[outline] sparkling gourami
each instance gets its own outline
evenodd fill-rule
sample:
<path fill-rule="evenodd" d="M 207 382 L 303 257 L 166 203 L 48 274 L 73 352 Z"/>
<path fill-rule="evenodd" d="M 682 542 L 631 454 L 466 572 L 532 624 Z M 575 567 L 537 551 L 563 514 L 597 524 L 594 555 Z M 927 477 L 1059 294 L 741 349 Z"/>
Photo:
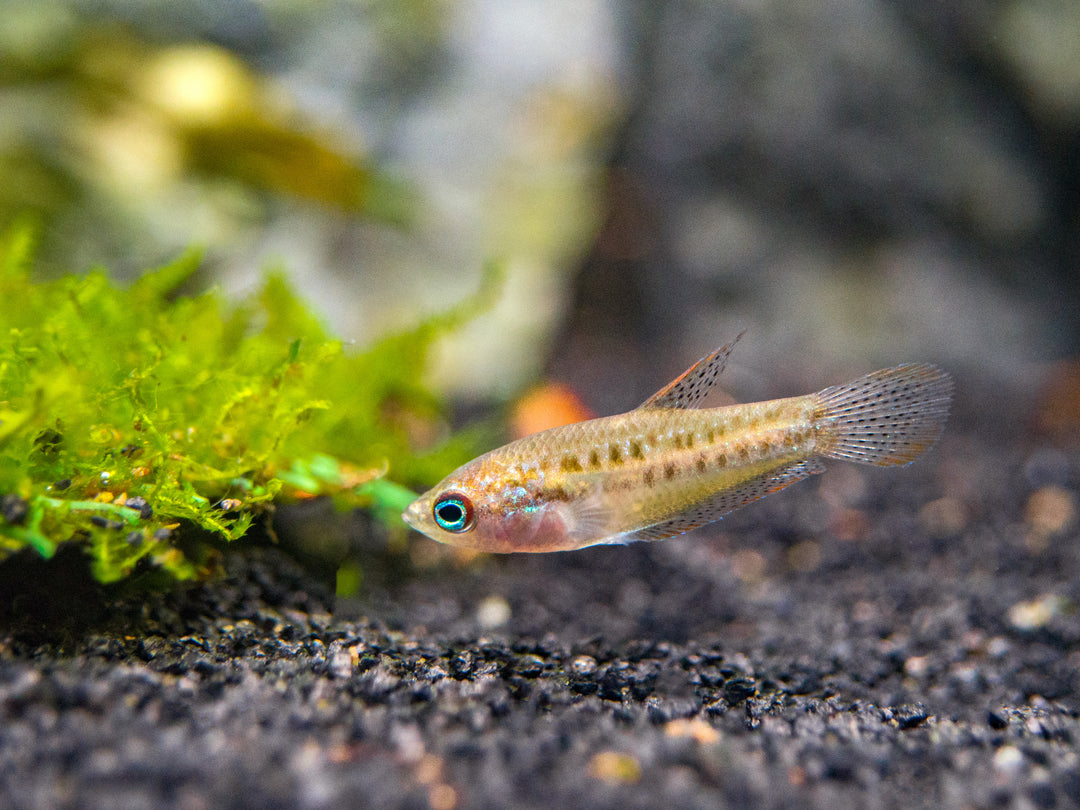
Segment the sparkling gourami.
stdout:
<path fill-rule="evenodd" d="M 950 375 L 930 364 L 912 363 L 884 369 L 810 395 L 715 408 L 698 407 L 724 367 L 738 338 L 702 359 L 634 411 L 542 431 L 489 452 L 460 467 L 410 505 L 402 517 L 417 530 L 440 542 L 487 552 L 542 552 L 576 549 L 595 544 L 664 539 L 714 521 L 726 513 L 824 470 L 823 457 L 882 466 L 906 465 L 932 446 L 943 429 L 952 395 Z"/>

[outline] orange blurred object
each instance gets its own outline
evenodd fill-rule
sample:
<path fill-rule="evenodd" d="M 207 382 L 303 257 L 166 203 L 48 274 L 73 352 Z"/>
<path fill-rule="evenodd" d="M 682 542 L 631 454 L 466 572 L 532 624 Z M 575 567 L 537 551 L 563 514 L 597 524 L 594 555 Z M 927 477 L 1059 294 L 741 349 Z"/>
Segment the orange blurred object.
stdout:
<path fill-rule="evenodd" d="M 1037 427 L 1043 432 L 1061 439 L 1075 438 L 1080 437 L 1080 358 L 1074 358 L 1058 364 L 1054 367 L 1047 383 L 1041 392 L 1036 415 Z"/>
<path fill-rule="evenodd" d="M 595 416 L 582 402 L 573 390 L 561 383 L 545 383 L 525 394 L 515 405 L 511 417 L 511 428 L 515 438 L 520 438 L 547 429 L 590 419 Z"/>

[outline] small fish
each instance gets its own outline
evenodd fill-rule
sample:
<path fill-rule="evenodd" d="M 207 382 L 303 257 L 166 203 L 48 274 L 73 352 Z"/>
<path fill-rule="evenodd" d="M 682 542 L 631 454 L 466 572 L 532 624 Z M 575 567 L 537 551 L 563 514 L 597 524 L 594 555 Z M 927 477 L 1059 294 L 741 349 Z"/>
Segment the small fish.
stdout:
<path fill-rule="evenodd" d="M 719 376 L 738 338 L 703 358 L 633 411 L 541 431 L 489 452 L 459 468 L 409 506 L 402 518 L 414 528 L 438 542 L 485 552 L 546 552 L 576 549 L 596 544 L 665 539 L 717 520 L 724 514 L 824 470 L 823 457 L 883 466 L 906 465 L 932 446 L 943 430 L 952 394 L 950 375 L 930 364 L 912 363 L 884 369 L 810 395 L 708 409 L 698 407 Z"/>

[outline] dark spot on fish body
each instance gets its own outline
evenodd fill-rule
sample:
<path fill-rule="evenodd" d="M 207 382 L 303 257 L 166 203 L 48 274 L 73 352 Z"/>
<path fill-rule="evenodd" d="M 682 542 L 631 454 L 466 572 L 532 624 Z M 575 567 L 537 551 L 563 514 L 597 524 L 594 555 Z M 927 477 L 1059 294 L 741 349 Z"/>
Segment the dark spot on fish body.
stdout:
<path fill-rule="evenodd" d="M 549 502 L 568 502 L 571 498 L 567 490 L 561 486 L 554 486 L 542 491 L 538 496 L 538 500 Z"/>
<path fill-rule="evenodd" d="M 622 463 L 622 458 L 619 449 L 616 445 L 609 445 L 609 457 L 611 464 L 618 465 Z"/>
<path fill-rule="evenodd" d="M 581 472 L 583 469 L 577 457 L 572 455 L 568 455 L 563 457 L 561 464 L 561 469 L 565 472 Z"/>
<path fill-rule="evenodd" d="M 589 460 L 589 464 L 590 468 L 595 469 L 601 469 L 601 463 L 598 451 L 594 449 L 595 450 L 590 451 Z"/>
<path fill-rule="evenodd" d="M 631 441 L 629 448 L 629 455 L 633 458 L 640 460 L 644 460 L 644 455 L 640 443 L 636 441 Z"/>
<path fill-rule="evenodd" d="M 721 469 L 726 468 L 728 464 L 728 459 L 726 453 L 719 453 L 716 458 L 717 466 Z"/>
<path fill-rule="evenodd" d="M 704 452 L 697 457 L 696 463 L 696 468 L 699 473 L 704 473 L 707 468 L 707 463 L 706 458 Z"/>
<path fill-rule="evenodd" d="M 789 439 L 793 444 L 800 445 L 804 443 L 808 438 L 808 431 L 804 428 L 795 428 L 790 431 L 789 435 Z"/>
<path fill-rule="evenodd" d="M 665 478 L 669 480 L 673 479 L 677 473 L 676 465 L 670 462 L 665 465 L 664 472 Z"/>
<path fill-rule="evenodd" d="M 750 457 L 750 452 L 746 445 L 744 443 L 738 447 L 737 453 L 738 457 L 741 462 L 748 462 Z"/>
<path fill-rule="evenodd" d="M 642 475 L 642 479 L 644 484 L 649 487 L 653 486 L 655 478 L 654 468 L 650 467 L 645 469 Z"/>
<path fill-rule="evenodd" d="M 684 442 L 686 449 L 693 449 L 694 445 L 694 433 L 687 433 L 684 439 Z"/>
<path fill-rule="evenodd" d="M 678 450 L 683 449 L 683 435 L 676 433 L 673 437 L 674 448 Z"/>
<path fill-rule="evenodd" d="M 601 489 L 605 492 L 626 491 L 630 491 L 639 486 L 637 476 L 615 475 L 610 476 L 604 476 L 600 484 Z"/>
<path fill-rule="evenodd" d="M 711 445 L 715 443 L 715 433 L 711 428 L 706 433 L 706 441 L 707 445 Z"/>

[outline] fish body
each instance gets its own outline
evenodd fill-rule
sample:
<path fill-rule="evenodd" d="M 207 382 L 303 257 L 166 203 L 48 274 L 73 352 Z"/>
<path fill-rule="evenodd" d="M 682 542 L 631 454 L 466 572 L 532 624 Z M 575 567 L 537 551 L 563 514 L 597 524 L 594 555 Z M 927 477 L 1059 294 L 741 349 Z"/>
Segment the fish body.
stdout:
<path fill-rule="evenodd" d="M 933 444 L 944 426 L 952 391 L 951 378 L 941 370 L 927 364 L 905 364 L 809 395 L 708 409 L 697 407 L 722 371 L 734 341 L 702 359 L 634 411 L 542 431 L 507 444 L 465 464 L 412 504 L 402 517 L 417 530 L 440 542 L 487 552 L 544 552 L 576 549 L 596 544 L 664 539 L 714 521 L 730 511 L 824 470 L 823 458 L 839 458 L 886 467 L 909 463 Z"/>

